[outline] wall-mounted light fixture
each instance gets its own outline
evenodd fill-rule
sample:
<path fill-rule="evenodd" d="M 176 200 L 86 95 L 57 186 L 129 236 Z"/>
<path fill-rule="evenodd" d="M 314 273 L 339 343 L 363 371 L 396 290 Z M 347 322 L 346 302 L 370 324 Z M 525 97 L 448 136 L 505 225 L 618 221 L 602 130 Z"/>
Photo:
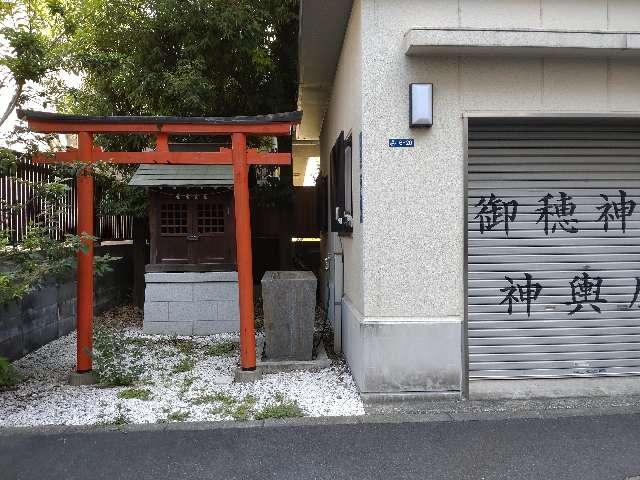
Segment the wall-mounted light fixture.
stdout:
<path fill-rule="evenodd" d="M 428 83 L 412 83 L 410 86 L 410 127 L 431 127 L 433 123 L 433 85 Z"/>

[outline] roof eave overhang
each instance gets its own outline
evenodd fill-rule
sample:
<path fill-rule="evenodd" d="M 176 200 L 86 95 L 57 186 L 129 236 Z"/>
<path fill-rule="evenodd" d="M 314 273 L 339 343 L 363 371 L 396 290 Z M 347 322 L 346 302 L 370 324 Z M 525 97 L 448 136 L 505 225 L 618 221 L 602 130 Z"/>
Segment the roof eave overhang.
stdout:
<path fill-rule="evenodd" d="M 176 134 L 227 134 L 239 132 L 258 135 L 289 135 L 293 126 L 299 124 L 302 118 L 302 111 L 254 116 L 222 117 L 186 117 L 164 116 L 91 116 L 62 114 L 29 110 L 18 110 L 17 114 L 19 118 L 27 121 L 32 131 L 43 133 L 77 133 L 81 132 L 122 134 L 131 133 L 144 133 L 155 134 L 159 133 Z"/>
<path fill-rule="evenodd" d="M 339 59 L 346 30 L 354 0 L 301 0 L 300 5 L 299 58 L 299 74 L 298 107 L 305 110 L 305 115 L 296 131 L 296 138 L 300 140 L 315 140 L 319 138 L 322 122 L 330 97 L 335 73 Z"/>

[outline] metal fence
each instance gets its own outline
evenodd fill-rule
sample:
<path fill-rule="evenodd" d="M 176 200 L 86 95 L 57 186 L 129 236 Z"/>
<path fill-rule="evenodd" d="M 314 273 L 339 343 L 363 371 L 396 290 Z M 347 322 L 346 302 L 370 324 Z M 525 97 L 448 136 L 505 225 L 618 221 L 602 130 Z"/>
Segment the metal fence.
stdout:
<path fill-rule="evenodd" d="M 34 164 L 28 160 L 20 160 L 17 165 L 15 175 L 0 175 L 0 199 L 6 205 L 19 205 L 19 208 L 10 209 L 6 208 L 0 208 L 0 230 L 8 232 L 12 242 L 19 242 L 26 234 L 32 223 L 41 221 L 48 210 L 46 202 L 34 187 L 33 183 L 42 184 L 54 180 L 54 173 L 51 167 L 46 165 Z M 132 218 L 128 216 L 112 215 L 97 215 L 94 220 L 95 230 L 95 236 L 102 240 L 128 240 L 132 238 Z M 60 208 L 56 223 L 56 227 L 51 229 L 51 236 L 56 239 L 62 239 L 66 233 L 75 233 L 77 215 L 76 192 L 75 178 L 73 179 Z"/>

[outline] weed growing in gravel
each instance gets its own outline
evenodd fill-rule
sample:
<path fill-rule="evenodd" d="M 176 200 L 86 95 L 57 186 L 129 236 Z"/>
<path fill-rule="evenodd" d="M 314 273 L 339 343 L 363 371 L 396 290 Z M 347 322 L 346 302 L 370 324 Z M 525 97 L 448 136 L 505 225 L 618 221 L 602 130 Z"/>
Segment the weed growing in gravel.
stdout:
<path fill-rule="evenodd" d="M 117 404 L 116 409 L 117 407 L 117 414 L 112 420 L 108 421 L 101 421 L 96 424 L 100 425 L 104 425 L 106 426 L 110 425 L 121 426 L 130 423 L 129 419 L 126 415 L 121 404 Z"/>
<path fill-rule="evenodd" d="M 193 370 L 194 367 L 196 362 L 192 359 L 187 357 L 183 357 L 173 369 L 174 374 L 175 373 L 184 373 Z"/>
<path fill-rule="evenodd" d="M 282 418 L 299 417 L 303 416 L 303 412 L 296 401 L 292 400 L 288 400 L 281 394 L 277 394 L 275 397 L 275 403 L 267 405 L 255 414 L 255 420 L 262 420 L 270 418 Z"/>
<path fill-rule="evenodd" d="M 183 399 L 184 396 L 189 390 L 195 381 L 197 377 L 187 376 L 183 379 L 179 392 L 179 397 Z"/>
<path fill-rule="evenodd" d="M 257 401 L 255 397 L 251 395 L 247 395 L 240 404 L 237 405 L 230 413 L 234 420 L 239 421 L 247 421 L 254 412 L 254 407 Z"/>
<path fill-rule="evenodd" d="M 195 354 L 198 346 L 197 343 L 192 340 L 188 339 L 184 339 L 173 336 L 168 341 L 169 344 L 174 347 L 182 353 L 188 356 Z"/>
<path fill-rule="evenodd" d="M 94 365 L 94 369 L 101 384 L 105 386 L 131 386 L 140 378 L 143 368 L 132 356 L 129 350 L 129 344 L 126 340 L 126 336 L 122 330 L 112 329 L 97 325 L 94 331 L 94 347 L 93 351 Z"/>
<path fill-rule="evenodd" d="M 215 403 L 217 402 L 227 406 L 235 404 L 236 400 L 232 396 L 222 393 L 215 393 L 213 394 L 209 394 L 194 398 L 191 402 L 194 405 L 201 405 Z"/>
<path fill-rule="evenodd" d="M 22 379 L 19 373 L 13 366 L 9 360 L 4 357 L 0 357 L 0 391 L 5 389 L 9 389 L 17 385 Z"/>
<path fill-rule="evenodd" d="M 236 350 L 237 346 L 236 342 L 230 341 L 224 341 L 213 344 L 209 346 L 205 349 L 205 354 L 208 356 L 233 356 Z"/>
<path fill-rule="evenodd" d="M 151 397 L 151 391 L 147 389 L 130 388 L 120 391 L 117 396 L 122 399 L 130 399 L 149 400 Z"/>
<path fill-rule="evenodd" d="M 246 395 L 242 401 L 239 401 L 233 397 L 227 394 L 218 392 L 218 393 L 203 395 L 192 400 L 192 405 L 201 405 L 218 403 L 218 405 L 209 410 L 209 413 L 219 415 L 229 416 L 238 421 L 245 421 L 250 419 L 254 412 L 254 408 L 257 400 L 253 395 Z"/>
<path fill-rule="evenodd" d="M 186 411 L 176 411 L 169 413 L 167 416 L 167 420 L 173 422 L 181 422 L 185 421 L 189 418 L 190 414 L 190 412 Z"/>

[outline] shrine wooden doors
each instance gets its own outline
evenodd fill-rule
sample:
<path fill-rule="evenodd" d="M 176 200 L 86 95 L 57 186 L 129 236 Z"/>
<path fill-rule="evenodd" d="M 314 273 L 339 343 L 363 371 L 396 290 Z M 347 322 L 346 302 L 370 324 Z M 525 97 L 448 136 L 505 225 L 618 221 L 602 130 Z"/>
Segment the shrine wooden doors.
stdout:
<path fill-rule="evenodd" d="M 208 192 L 183 190 L 152 191 L 151 198 L 150 223 L 151 243 L 151 264 L 212 266 L 231 269 L 235 269 L 235 228 L 232 191 L 217 192 L 213 191 Z"/>

